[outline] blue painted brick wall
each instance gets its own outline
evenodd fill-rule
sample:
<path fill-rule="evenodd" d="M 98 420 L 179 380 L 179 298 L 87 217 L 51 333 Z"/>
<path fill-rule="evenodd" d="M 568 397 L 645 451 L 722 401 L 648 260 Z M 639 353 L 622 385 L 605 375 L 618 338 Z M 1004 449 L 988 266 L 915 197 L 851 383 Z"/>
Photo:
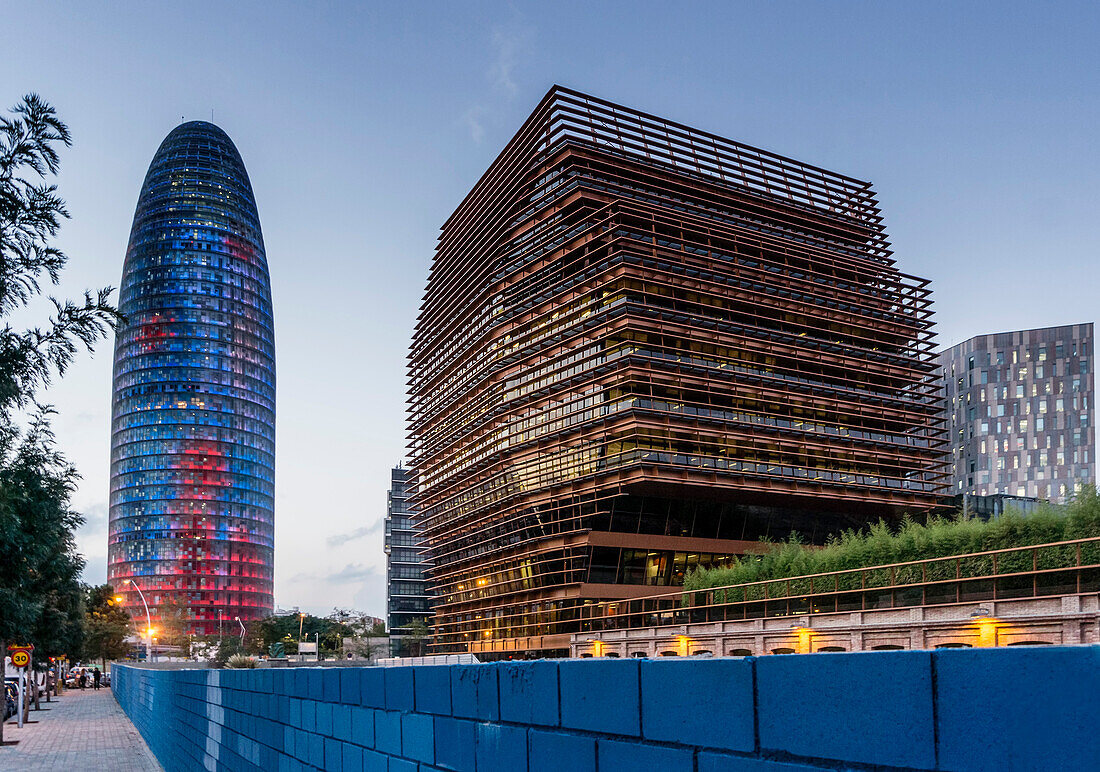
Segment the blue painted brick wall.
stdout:
<path fill-rule="evenodd" d="M 344 772 L 577 772 L 642 769 L 683 772 L 801 772 L 844 769 L 869 770 L 879 765 L 895 770 L 1008 771 L 1095 768 L 1100 754 L 1100 734 L 1093 728 L 1100 704 L 1100 646 L 770 656 L 766 658 L 548 661 L 469 666 L 262 669 L 237 671 L 159 670 L 120 666 L 113 671 L 113 693 L 168 772 L 216 769 L 229 772 L 325 770 Z"/>
<path fill-rule="evenodd" d="M 596 772 L 596 741 L 592 737 L 555 730 L 533 730 L 529 732 L 528 746 L 529 750 L 529 772 Z"/>
<path fill-rule="evenodd" d="M 804 756 L 906 767 L 931 768 L 935 766 L 935 738 L 930 651 L 891 651 L 811 656 L 785 655 L 760 658 L 756 661 L 758 726 L 761 748 Z"/>
<path fill-rule="evenodd" d="M 724 658 L 700 660 L 672 658 L 662 658 L 639 662 L 641 672 L 642 728 L 645 739 L 752 752 L 755 746 L 754 721 L 754 669 L 752 660 Z"/>
<path fill-rule="evenodd" d="M 477 772 L 528 772 L 527 734 L 527 728 L 484 722 L 475 724 L 477 729 L 475 754 Z"/>
<path fill-rule="evenodd" d="M 461 665 L 451 667 L 451 692 L 452 714 L 458 717 L 471 718 L 494 721 L 499 719 L 498 665 Z"/>
<path fill-rule="evenodd" d="M 499 668 L 500 719 L 505 722 L 537 725 L 558 726 L 560 722 L 559 709 L 559 691 L 558 662 L 551 660 L 538 661 L 506 663 Z"/>
<path fill-rule="evenodd" d="M 639 736 L 641 731 L 639 665 L 638 660 L 598 659 L 565 660 L 559 664 L 561 725 L 565 727 L 613 734 Z"/>

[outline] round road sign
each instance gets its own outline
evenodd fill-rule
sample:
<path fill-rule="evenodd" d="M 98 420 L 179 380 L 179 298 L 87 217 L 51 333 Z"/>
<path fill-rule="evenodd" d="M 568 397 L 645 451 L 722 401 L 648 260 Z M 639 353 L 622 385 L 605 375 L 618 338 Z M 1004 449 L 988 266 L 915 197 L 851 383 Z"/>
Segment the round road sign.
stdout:
<path fill-rule="evenodd" d="M 28 666 L 30 659 L 30 654 L 25 650 L 18 650 L 12 653 L 11 658 L 12 664 L 14 667 L 21 668 Z"/>

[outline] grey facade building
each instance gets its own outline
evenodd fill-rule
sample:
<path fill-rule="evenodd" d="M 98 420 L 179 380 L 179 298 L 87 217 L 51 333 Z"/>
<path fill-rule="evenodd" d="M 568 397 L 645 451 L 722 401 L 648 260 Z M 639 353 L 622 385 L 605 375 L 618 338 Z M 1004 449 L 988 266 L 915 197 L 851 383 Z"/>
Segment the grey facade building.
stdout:
<path fill-rule="evenodd" d="M 1084 483 L 1095 483 L 1094 342 L 1093 323 L 980 335 L 941 352 L 939 359 L 945 386 L 945 419 L 949 435 L 948 464 L 953 495 L 1034 497 L 1063 503 Z"/>
<path fill-rule="evenodd" d="M 387 623 L 391 654 L 397 656 L 407 654 L 408 626 L 417 619 L 426 620 L 430 615 L 430 600 L 425 572 L 432 565 L 421 556 L 421 539 L 413 521 L 407 498 L 410 471 L 397 466 L 391 470 L 391 486 L 387 496 L 387 513 L 385 521 L 384 546 L 387 558 Z"/>

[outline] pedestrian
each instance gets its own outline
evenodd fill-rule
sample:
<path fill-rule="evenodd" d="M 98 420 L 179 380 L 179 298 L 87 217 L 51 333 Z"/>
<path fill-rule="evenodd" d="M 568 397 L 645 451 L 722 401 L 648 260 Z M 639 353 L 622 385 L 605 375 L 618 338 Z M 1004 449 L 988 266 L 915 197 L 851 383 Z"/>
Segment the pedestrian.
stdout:
<path fill-rule="evenodd" d="M 82 669 L 78 677 L 78 685 L 81 690 L 85 690 L 87 681 L 86 670 Z"/>
<path fill-rule="evenodd" d="M 93 671 L 93 675 L 94 689 L 97 690 L 100 688 L 101 676 L 101 672 L 97 666 Z"/>

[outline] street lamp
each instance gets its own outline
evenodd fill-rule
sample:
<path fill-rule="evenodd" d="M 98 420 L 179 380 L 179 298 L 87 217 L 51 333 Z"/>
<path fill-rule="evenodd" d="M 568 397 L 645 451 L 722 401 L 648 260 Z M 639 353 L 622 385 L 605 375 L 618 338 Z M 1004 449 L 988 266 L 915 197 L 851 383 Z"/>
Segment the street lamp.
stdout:
<path fill-rule="evenodd" d="M 153 628 L 151 622 L 151 618 L 148 606 L 145 598 L 142 592 L 136 583 L 131 579 L 122 580 L 124 585 L 132 585 L 139 595 L 145 608 L 147 618 L 146 645 L 147 662 L 152 662 L 152 642 Z"/>
<path fill-rule="evenodd" d="M 301 662 L 302 660 L 301 648 L 302 638 L 302 628 L 304 621 L 305 613 L 300 611 L 299 615 L 300 621 L 299 631 L 298 646 L 298 661 Z"/>
<path fill-rule="evenodd" d="M 242 651 L 244 648 L 244 638 L 246 633 L 246 629 L 241 620 L 239 616 L 235 616 L 235 621 L 237 621 L 241 628 L 241 635 L 240 644 Z"/>

